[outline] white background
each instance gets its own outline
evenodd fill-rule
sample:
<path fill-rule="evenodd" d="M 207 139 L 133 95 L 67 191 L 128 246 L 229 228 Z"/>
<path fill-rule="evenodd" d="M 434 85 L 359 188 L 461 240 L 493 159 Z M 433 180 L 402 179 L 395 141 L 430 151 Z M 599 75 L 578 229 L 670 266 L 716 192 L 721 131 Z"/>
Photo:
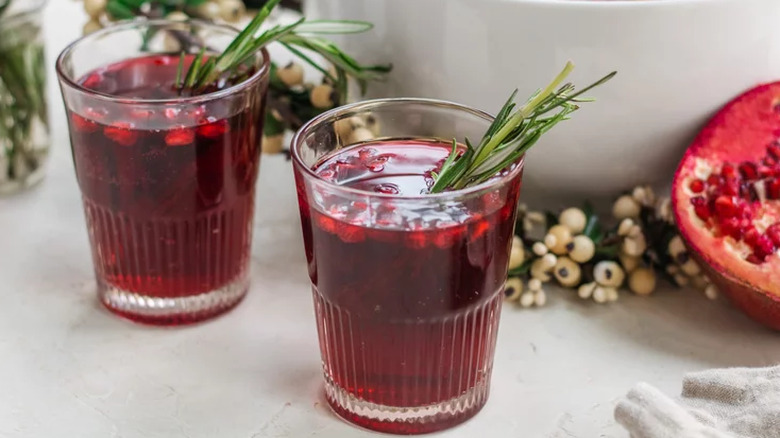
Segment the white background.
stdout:
<path fill-rule="evenodd" d="M 135 325 L 108 314 L 97 304 L 86 232 L 70 156 L 67 129 L 52 67 L 57 53 L 79 35 L 85 18 L 77 1 L 52 0 L 46 14 L 54 143 L 49 175 L 43 185 L 25 194 L 0 201 L 0 437 L 156 438 L 357 437 L 372 435 L 345 424 L 330 413 L 321 396 L 319 359 L 313 314 L 301 243 L 290 164 L 279 157 L 264 157 L 258 188 L 251 292 L 236 310 L 211 322 L 187 328 L 162 329 Z M 615 305 L 603 306 L 584 304 L 565 291 L 551 291 L 548 307 L 528 312 L 509 305 L 503 311 L 491 398 L 482 412 L 466 424 L 435 436 L 449 437 L 627 437 L 611 416 L 615 401 L 641 379 L 677 395 L 683 373 L 712 367 L 768 365 L 780 360 L 780 335 L 759 327 L 721 302 L 710 302 L 696 292 L 667 289 L 646 300 L 625 294 Z"/>

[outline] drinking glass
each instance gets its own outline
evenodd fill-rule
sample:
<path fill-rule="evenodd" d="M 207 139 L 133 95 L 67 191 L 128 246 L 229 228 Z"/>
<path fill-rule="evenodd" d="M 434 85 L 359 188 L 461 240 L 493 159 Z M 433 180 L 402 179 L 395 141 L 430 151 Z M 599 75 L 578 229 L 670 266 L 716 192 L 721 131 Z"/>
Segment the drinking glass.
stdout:
<path fill-rule="evenodd" d="M 221 53 L 238 33 L 231 27 L 196 21 L 141 20 L 114 25 L 80 39 L 64 50 L 57 61 L 57 71 L 67 112 L 74 163 L 86 217 L 100 300 L 110 311 L 138 322 L 167 325 L 191 323 L 224 313 L 239 303 L 247 291 L 255 189 L 260 157 L 264 107 L 270 69 L 267 51 L 258 53 L 245 80 L 198 96 L 180 96 L 164 84 L 175 76 L 181 51 L 188 53 L 183 71 L 202 46 L 210 53 Z M 137 93 L 128 98 L 127 89 Z"/>
<path fill-rule="evenodd" d="M 357 103 L 326 112 L 307 123 L 293 138 L 292 153 L 307 264 L 312 286 L 327 400 L 336 414 L 353 423 L 374 430 L 402 434 L 426 433 L 451 427 L 474 416 L 487 402 L 500 312 L 523 169 L 522 159 L 492 180 L 474 187 L 436 194 L 394 195 L 339 185 L 323 177 L 317 167 L 342 151 L 364 146 L 356 156 L 372 159 L 382 155 L 383 144 L 401 144 L 415 140 L 451 142 L 453 138 L 478 142 L 494 118 L 488 114 L 453 103 L 421 99 L 384 99 Z M 381 128 L 376 139 L 350 146 L 339 125 L 356 117 L 372 121 Z M 365 163 L 344 159 L 335 163 L 350 166 L 376 166 L 376 161 Z"/>
<path fill-rule="evenodd" d="M 44 179 L 50 146 L 49 123 L 46 88 L 47 78 L 42 21 L 46 0 L 5 2 L 6 9 L 0 11 L 0 196 L 19 192 L 36 185 Z"/>

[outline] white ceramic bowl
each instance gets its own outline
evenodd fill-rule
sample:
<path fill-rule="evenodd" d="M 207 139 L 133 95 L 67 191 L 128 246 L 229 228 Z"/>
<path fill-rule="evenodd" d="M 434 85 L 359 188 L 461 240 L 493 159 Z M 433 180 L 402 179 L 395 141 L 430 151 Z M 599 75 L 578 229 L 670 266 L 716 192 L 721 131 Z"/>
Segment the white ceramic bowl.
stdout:
<path fill-rule="evenodd" d="M 525 176 L 524 199 L 537 202 L 553 199 L 557 204 L 587 197 L 604 200 L 639 183 L 651 183 L 661 190 L 670 182 L 675 166 L 695 132 L 717 108 L 745 89 L 780 77 L 780 0 L 310 0 L 305 8 L 308 18 L 366 19 L 377 25 L 371 34 L 341 38 L 337 41 L 362 62 L 392 62 L 395 68 L 388 83 L 371 87 L 371 96 L 419 96 L 451 100 L 495 113 L 514 88 L 523 96 L 546 84 L 569 59 L 577 66 L 570 79 L 581 86 L 613 70 L 620 72 L 614 80 L 591 94 L 598 101 L 584 106 L 571 120 L 557 127 L 529 154 Z"/>

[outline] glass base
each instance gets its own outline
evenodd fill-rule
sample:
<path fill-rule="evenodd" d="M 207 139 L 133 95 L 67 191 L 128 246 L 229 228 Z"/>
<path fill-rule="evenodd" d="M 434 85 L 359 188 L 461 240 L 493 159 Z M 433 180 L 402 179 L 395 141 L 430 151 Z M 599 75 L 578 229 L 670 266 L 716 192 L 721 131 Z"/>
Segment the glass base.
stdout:
<path fill-rule="evenodd" d="M 460 396 L 437 404 L 413 407 L 386 406 L 362 400 L 340 387 L 326 374 L 325 379 L 325 395 L 330 406 L 337 415 L 349 422 L 374 431 L 404 435 L 426 434 L 450 428 L 467 421 L 478 413 L 486 403 L 489 393 L 489 381 L 483 380 Z"/>
<path fill-rule="evenodd" d="M 239 304 L 246 294 L 248 289 L 248 277 L 243 274 L 240 278 L 218 289 L 197 295 L 171 298 L 155 296 L 149 296 L 121 289 L 106 282 L 100 282 L 99 289 L 99 296 L 102 303 L 108 310 L 120 316 L 136 322 L 154 325 L 180 325 L 191 324 L 213 318 L 230 310 Z"/>

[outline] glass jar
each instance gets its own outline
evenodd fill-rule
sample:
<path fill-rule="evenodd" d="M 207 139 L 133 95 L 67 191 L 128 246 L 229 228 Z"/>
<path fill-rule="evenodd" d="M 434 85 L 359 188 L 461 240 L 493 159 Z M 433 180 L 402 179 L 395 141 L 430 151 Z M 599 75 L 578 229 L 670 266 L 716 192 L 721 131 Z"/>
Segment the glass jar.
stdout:
<path fill-rule="evenodd" d="M 0 195 L 15 193 L 35 185 L 43 179 L 50 146 L 49 124 L 46 93 L 46 67 L 42 26 L 42 13 L 47 0 L 26 0 L 22 1 L 11 1 L 5 10 L 0 12 Z"/>

